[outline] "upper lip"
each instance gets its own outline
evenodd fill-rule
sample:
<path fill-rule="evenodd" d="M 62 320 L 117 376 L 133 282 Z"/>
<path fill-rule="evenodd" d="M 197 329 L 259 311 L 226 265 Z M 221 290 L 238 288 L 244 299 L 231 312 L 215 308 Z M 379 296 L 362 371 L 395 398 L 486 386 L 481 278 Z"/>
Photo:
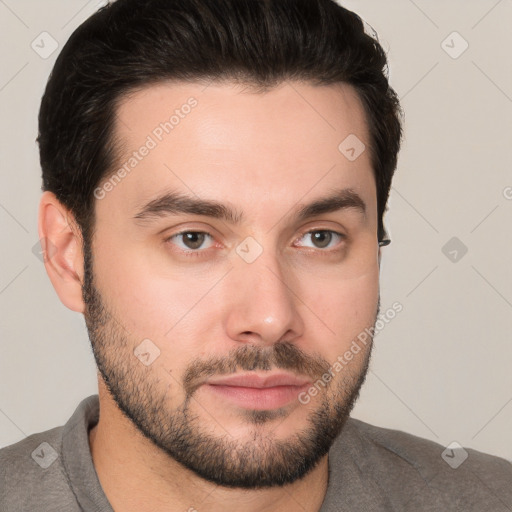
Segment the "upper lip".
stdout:
<path fill-rule="evenodd" d="M 282 372 L 266 374 L 252 372 L 244 374 L 237 374 L 225 376 L 215 377 L 207 380 L 206 384 L 237 387 L 260 388 L 262 389 L 279 386 L 295 386 L 299 387 L 310 383 L 312 380 L 306 377 Z"/>

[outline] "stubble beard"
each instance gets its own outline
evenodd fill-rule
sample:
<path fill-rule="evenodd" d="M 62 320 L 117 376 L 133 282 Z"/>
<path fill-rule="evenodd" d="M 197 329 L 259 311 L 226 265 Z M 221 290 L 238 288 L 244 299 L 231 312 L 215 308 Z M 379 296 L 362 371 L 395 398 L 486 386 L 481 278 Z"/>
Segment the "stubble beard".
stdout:
<path fill-rule="evenodd" d="M 372 343 L 367 344 L 365 353 L 361 352 L 362 362 L 354 373 L 348 366 L 319 393 L 316 407 L 309 413 L 306 426 L 285 439 L 278 439 L 275 430 L 288 414 L 285 408 L 269 411 L 247 410 L 242 413 L 242 420 L 253 428 L 245 440 L 237 439 L 220 425 L 220 434 L 214 436 L 204 423 L 219 423 L 197 399 L 196 394 L 201 377 L 231 373 L 242 370 L 267 370 L 279 368 L 320 378 L 331 366 L 326 360 L 306 354 L 290 343 L 285 342 L 262 348 L 252 345 L 245 345 L 227 354 L 225 358 L 193 361 L 188 367 L 181 382 L 176 381 L 166 370 L 156 365 L 145 367 L 133 354 L 136 343 L 129 339 L 121 324 L 107 309 L 94 283 L 91 246 L 87 241 L 84 245 L 84 273 L 83 298 L 86 306 L 84 314 L 93 352 L 99 372 L 111 396 L 121 411 L 147 439 L 173 459 L 203 479 L 225 487 L 253 489 L 281 486 L 295 482 L 312 470 L 327 453 L 346 422 L 358 396 L 367 374 L 371 355 Z M 169 393 L 173 390 L 185 390 L 185 400 L 177 407 L 170 405 Z M 164 389 L 160 383 L 170 381 L 170 387 Z"/>

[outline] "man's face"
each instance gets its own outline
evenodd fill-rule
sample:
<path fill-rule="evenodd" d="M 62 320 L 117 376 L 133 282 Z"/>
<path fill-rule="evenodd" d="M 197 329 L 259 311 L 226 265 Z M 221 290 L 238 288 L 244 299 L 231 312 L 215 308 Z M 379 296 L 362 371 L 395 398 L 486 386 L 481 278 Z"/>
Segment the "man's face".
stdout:
<path fill-rule="evenodd" d="M 118 406 L 149 439 L 179 462 L 206 479 L 228 486 L 255 487 L 287 484 L 306 474 L 326 453 L 345 421 L 366 375 L 371 343 L 361 347 L 349 363 L 335 366 L 357 336 L 375 323 L 378 306 L 378 257 L 376 191 L 368 149 L 354 159 L 362 147 L 354 136 L 369 147 L 368 130 L 357 94 L 348 86 L 317 86 L 295 83 L 256 93 L 233 85 L 180 84 L 152 85 L 125 98 L 119 107 L 115 130 L 124 152 L 117 167 L 127 164 L 116 180 L 97 191 L 95 236 L 86 258 L 84 293 L 86 321 L 100 373 Z"/>

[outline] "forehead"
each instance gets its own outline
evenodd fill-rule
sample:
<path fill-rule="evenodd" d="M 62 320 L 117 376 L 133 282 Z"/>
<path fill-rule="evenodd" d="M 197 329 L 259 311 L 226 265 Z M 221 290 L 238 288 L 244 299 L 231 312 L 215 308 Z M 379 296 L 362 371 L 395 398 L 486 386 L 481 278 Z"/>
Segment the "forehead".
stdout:
<path fill-rule="evenodd" d="M 354 89 L 347 85 L 316 86 L 308 83 L 286 82 L 265 92 L 258 92 L 232 83 L 210 84 L 167 82 L 146 87 L 124 97 L 117 109 L 115 133 L 122 149 L 116 169 L 121 176 L 109 190 L 107 204 L 118 202 L 120 208 L 131 212 L 164 191 L 174 190 L 233 204 L 246 210 L 268 206 L 267 212 L 276 211 L 308 195 L 312 198 L 332 189 L 349 188 L 357 191 L 371 207 L 375 200 L 375 186 L 370 160 L 368 129 L 362 104 Z M 361 153 L 355 160 L 353 150 Z"/>

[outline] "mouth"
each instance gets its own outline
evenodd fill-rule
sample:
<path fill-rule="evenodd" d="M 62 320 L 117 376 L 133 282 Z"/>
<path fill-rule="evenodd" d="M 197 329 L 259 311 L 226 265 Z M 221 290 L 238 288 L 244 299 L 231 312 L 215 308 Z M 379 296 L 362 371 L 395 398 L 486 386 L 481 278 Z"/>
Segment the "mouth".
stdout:
<path fill-rule="evenodd" d="M 257 410 L 271 410 L 283 407 L 298 400 L 298 395 L 311 385 L 311 379 L 284 372 L 274 373 L 261 373 L 251 372 L 244 374 L 239 374 L 208 379 L 203 385 L 206 390 L 218 397 L 244 409 Z"/>

